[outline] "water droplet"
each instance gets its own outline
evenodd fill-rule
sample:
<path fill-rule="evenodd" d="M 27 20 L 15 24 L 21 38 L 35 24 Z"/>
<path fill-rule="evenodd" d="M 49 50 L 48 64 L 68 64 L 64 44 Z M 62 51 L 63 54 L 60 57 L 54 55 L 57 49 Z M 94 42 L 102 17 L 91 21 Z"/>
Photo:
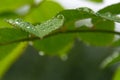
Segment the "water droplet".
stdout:
<path fill-rule="evenodd" d="M 59 57 L 61 58 L 61 60 L 65 61 L 69 58 L 68 57 L 67 55 L 63 55 Z"/>
<path fill-rule="evenodd" d="M 106 21 L 106 19 L 103 19 L 103 21 Z"/>
<path fill-rule="evenodd" d="M 30 28 L 30 26 L 26 27 L 29 28 Z"/>
<path fill-rule="evenodd" d="M 60 19 L 64 19 L 64 16 L 60 14 L 61 15 L 57 15 L 57 18 Z"/>
<path fill-rule="evenodd" d="M 20 22 L 15 22 L 17 24 Z"/>
<path fill-rule="evenodd" d="M 104 14 L 108 17 L 111 17 L 111 13 L 108 12 Z"/>
<path fill-rule="evenodd" d="M 35 28 L 32 27 L 32 30 L 35 31 Z"/>
<path fill-rule="evenodd" d="M 18 24 L 23 21 L 20 19 L 15 19 L 15 23 Z"/>
<path fill-rule="evenodd" d="M 91 18 L 86 19 L 80 20 L 79 20 L 75 22 L 75 27 L 80 27 L 85 26 L 90 28 L 93 27 L 92 21 Z"/>
<path fill-rule="evenodd" d="M 31 45 L 32 47 L 33 43 L 32 41 L 31 41 L 29 41 L 29 45 Z"/>
<path fill-rule="evenodd" d="M 120 18 L 120 15 L 117 15 L 118 18 Z"/>
<path fill-rule="evenodd" d="M 39 51 L 39 54 L 40 56 L 44 56 L 45 54 L 43 51 Z"/>
<path fill-rule="evenodd" d="M 78 11 L 82 11 L 90 13 L 92 13 L 93 15 L 94 11 L 93 11 L 89 8 L 85 7 L 81 7 L 83 8 L 77 8 Z"/>
<path fill-rule="evenodd" d="M 7 20 L 5 20 L 9 23 L 13 23 L 15 22 L 11 19 Z"/>

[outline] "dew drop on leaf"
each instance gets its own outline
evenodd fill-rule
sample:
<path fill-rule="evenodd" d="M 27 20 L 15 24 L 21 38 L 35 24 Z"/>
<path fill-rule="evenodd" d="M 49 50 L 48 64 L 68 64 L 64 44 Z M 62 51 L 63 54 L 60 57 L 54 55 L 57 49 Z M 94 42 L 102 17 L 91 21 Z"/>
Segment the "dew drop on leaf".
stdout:
<path fill-rule="evenodd" d="M 56 18 L 60 19 L 64 19 L 64 16 L 60 14 L 56 16 L 58 17 Z"/>
<path fill-rule="evenodd" d="M 39 54 L 40 56 L 44 56 L 45 54 L 43 51 L 39 51 Z"/>
<path fill-rule="evenodd" d="M 29 26 L 26 28 L 31 28 Z"/>
<path fill-rule="evenodd" d="M 32 47 L 33 43 L 32 41 L 31 41 L 29 41 L 29 45 L 31 45 Z"/>
<path fill-rule="evenodd" d="M 66 61 L 68 58 L 68 56 L 66 55 L 61 55 L 60 57 L 62 61 Z"/>
<path fill-rule="evenodd" d="M 94 10 L 93 12 L 90 8 L 84 7 L 80 8 L 77 8 L 78 11 L 91 13 L 94 14 Z"/>

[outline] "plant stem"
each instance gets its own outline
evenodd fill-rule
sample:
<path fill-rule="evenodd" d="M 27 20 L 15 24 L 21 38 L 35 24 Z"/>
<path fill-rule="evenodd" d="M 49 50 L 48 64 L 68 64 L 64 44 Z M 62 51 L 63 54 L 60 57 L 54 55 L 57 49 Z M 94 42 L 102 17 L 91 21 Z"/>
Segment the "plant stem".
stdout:
<path fill-rule="evenodd" d="M 47 38 L 58 35 L 59 34 L 67 34 L 80 33 L 100 33 L 109 34 L 113 34 L 120 35 L 120 32 L 113 31 L 105 30 L 69 30 L 65 31 L 64 32 L 62 31 L 56 32 L 45 36 L 43 39 Z M 7 45 L 20 42 L 28 41 L 41 40 L 43 40 L 41 38 L 37 37 L 29 37 L 31 38 L 26 38 L 12 41 L 3 43 L 0 43 L 0 46 Z"/>

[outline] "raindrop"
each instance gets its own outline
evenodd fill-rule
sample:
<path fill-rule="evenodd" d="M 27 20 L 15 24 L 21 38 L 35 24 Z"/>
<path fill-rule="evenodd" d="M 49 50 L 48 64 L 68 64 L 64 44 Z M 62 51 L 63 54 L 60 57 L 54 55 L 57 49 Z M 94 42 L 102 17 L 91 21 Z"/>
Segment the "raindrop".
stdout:
<path fill-rule="evenodd" d="M 105 16 L 111 17 L 111 13 L 108 12 L 104 14 L 107 15 Z"/>
<path fill-rule="evenodd" d="M 26 27 L 29 28 L 30 28 L 30 26 Z"/>
<path fill-rule="evenodd" d="M 57 15 L 57 18 L 60 19 L 64 19 L 64 16 L 60 14 L 61 15 Z"/>
<path fill-rule="evenodd" d="M 91 13 L 95 14 L 93 13 L 95 12 L 90 9 L 86 7 L 81 7 L 83 8 L 77 8 L 78 11 L 82 11 L 90 13 Z"/>
<path fill-rule="evenodd" d="M 29 41 L 29 45 L 31 45 L 32 47 L 33 43 L 32 41 L 31 41 Z"/>
<path fill-rule="evenodd" d="M 16 18 L 15 23 L 18 24 L 23 21 L 21 19 L 17 19 Z"/>
<path fill-rule="evenodd" d="M 60 56 L 60 57 L 62 61 L 66 61 L 68 58 L 68 56 L 67 55 L 64 55 Z"/>
<path fill-rule="evenodd" d="M 11 19 L 7 20 L 5 20 L 9 23 L 13 23 L 15 22 Z"/>
<path fill-rule="evenodd" d="M 32 30 L 35 31 L 35 28 L 32 27 Z"/>
<path fill-rule="evenodd" d="M 44 56 L 45 54 L 43 51 L 39 51 L 39 54 L 40 56 Z"/>
<path fill-rule="evenodd" d="M 79 20 L 75 22 L 75 27 L 80 27 L 84 26 L 89 27 L 91 28 L 93 25 L 91 21 L 92 21 L 91 18 L 86 19 L 80 20 Z"/>
<path fill-rule="evenodd" d="M 15 22 L 17 24 L 20 22 Z"/>

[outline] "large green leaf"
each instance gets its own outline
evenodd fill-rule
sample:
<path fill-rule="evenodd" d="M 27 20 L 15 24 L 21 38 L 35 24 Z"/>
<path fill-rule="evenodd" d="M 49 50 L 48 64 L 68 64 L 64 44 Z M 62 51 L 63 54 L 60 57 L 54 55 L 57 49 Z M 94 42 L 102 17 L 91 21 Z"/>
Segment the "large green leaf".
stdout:
<path fill-rule="evenodd" d="M 91 28 L 87 28 L 84 30 L 90 30 L 91 32 L 81 33 L 79 33 L 79 36 L 80 40 L 81 40 L 90 45 L 101 46 L 106 46 L 110 45 L 113 41 L 114 39 L 114 35 L 112 34 L 107 33 L 103 33 L 99 32 L 93 33 L 92 34 L 92 29 L 93 31 L 96 30 L 108 30 L 113 31 L 114 29 L 114 23 L 110 21 L 105 21 L 98 19 L 99 20 L 95 19 L 94 26 L 91 30 Z"/>
<path fill-rule="evenodd" d="M 56 14 L 62 10 L 64 9 L 57 3 L 52 1 L 46 1 L 48 0 L 41 2 L 39 6 L 31 10 L 31 11 L 25 18 L 26 20 L 31 22 L 34 23 L 38 23 L 43 22 L 51 18 L 56 15 Z"/>
<path fill-rule="evenodd" d="M 34 46 L 38 51 L 42 51 L 46 54 L 49 55 L 58 55 L 63 56 L 61 55 L 66 55 L 71 48 L 73 44 L 74 40 L 74 35 L 72 34 L 61 34 L 53 36 L 40 40 L 34 41 L 33 46 L 34 44 Z"/>
<path fill-rule="evenodd" d="M 23 0 L 25 1 L 21 0 L 16 0 L 18 1 L 14 0 L 3 0 L 1 1 L 0 2 L 0 13 L 3 12 L 9 11 L 13 11 L 22 6 L 33 3 L 33 0 Z"/>

